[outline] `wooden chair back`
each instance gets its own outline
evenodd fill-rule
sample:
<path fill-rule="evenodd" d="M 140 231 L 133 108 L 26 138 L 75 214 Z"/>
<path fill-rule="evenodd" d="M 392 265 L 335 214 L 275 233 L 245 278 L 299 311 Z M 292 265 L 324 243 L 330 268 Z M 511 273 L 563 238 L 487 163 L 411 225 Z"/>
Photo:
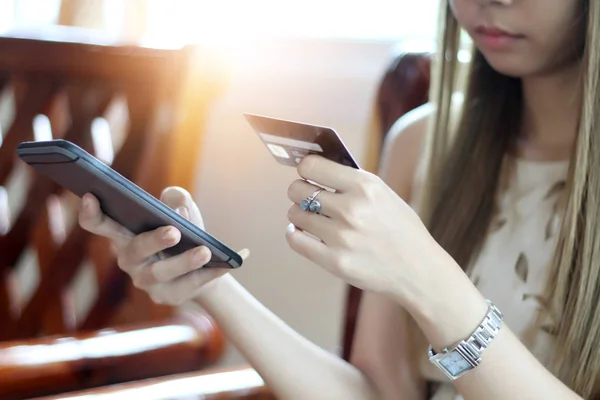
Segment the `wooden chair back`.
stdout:
<path fill-rule="evenodd" d="M 184 135 L 200 135 L 200 127 L 188 125 L 199 120 L 182 122 L 180 116 L 184 82 L 193 49 L 163 50 L 119 45 L 84 35 L 77 29 L 65 28 L 50 31 L 21 33 L 0 37 L 0 126 L 2 130 L 0 153 L 0 324 L 0 340 L 19 339 L 100 328 L 116 321 L 132 322 L 168 316 L 172 312 L 169 308 L 155 306 L 143 295 L 132 290 L 129 281 L 117 267 L 113 251 L 108 241 L 88 234 L 77 225 L 79 199 L 40 175 L 16 157 L 15 149 L 20 142 L 61 138 L 73 141 L 157 197 L 166 185 L 186 183 L 190 175 L 174 177 L 181 166 L 174 166 L 176 159 L 194 160 L 193 150 L 177 145 Z"/>

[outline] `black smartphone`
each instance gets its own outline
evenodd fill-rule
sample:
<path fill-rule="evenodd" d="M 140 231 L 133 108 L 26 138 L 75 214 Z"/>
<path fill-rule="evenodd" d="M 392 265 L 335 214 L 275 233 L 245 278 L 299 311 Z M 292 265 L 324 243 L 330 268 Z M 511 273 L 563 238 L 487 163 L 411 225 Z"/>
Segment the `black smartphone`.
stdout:
<path fill-rule="evenodd" d="M 333 128 L 247 113 L 242 113 L 247 121 L 255 131 L 278 163 L 288 166 L 297 166 L 300 161 L 309 154 L 316 154 L 333 161 L 359 170 L 359 165 L 353 157 L 337 132 Z"/>
<path fill-rule="evenodd" d="M 17 153 L 21 160 L 69 191 L 80 197 L 87 193 L 93 194 L 99 201 L 102 211 L 108 216 L 137 235 L 167 225 L 176 227 L 181 233 L 180 243 L 162 252 L 170 257 L 201 245 L 207 246 L 212 251 L 212 258 L 206 266 L 214 268 L 239 268 L 243 262 L 241 256 L 226 245 L 180 215 L 165 204 L 75 144 L 65 140 L 59 140 L 24 142 L 18 145 Z"/>

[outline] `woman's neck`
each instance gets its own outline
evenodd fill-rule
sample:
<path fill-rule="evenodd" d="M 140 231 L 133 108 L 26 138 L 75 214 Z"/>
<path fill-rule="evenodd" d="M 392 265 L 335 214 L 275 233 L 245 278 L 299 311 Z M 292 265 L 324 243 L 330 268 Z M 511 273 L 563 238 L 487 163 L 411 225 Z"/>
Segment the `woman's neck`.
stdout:
<path fill-rule="evenodd" d="M 570 157 L 571 152 L 577 132 L 581 105 L 581 81 L 579 65 L 574 65 L 559 72 L 540 76 L 534 76 L 523 78 L 524 113 L 521 139 L 517 146 L 517 152 L 521 157 L 542 160 L 550 160 L 565 159 Z"/>

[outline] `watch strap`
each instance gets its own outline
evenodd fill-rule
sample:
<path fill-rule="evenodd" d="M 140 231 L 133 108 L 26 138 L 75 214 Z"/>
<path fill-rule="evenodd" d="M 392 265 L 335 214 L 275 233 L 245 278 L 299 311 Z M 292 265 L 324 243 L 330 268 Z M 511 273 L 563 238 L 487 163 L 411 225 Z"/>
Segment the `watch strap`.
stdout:
<path fill-rule="evenodd" d="M 498 308 L 489 300 L 487 300 L 488 306 L 488 310 L 484 318 L 471 335 L 467 338 L 461 341 L 455 346 L 451 348 L 446 348 L 439 353 L 436 353 L 430 344 L 428 351 L 430 361 L 440 368 L 452 379 L 456 379 L 480 364 L 483 351 L 487 348 L 498 334 L 502 326 L 504 317 Z M 445 369 L 440 361 L 451 353 L 456 353 L 471 366 L 468 370 L 456 376 Z"/>

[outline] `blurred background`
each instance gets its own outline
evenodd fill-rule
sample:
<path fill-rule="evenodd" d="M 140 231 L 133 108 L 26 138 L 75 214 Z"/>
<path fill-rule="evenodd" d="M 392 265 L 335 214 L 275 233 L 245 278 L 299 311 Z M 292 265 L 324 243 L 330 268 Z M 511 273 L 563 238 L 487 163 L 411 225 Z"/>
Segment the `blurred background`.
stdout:
<path fill-rule="evenodd" d="M 288 186 L 297 176 L 295 170 L 276 163 L 242 117 L 242 111 L 334 127 L 362 166 L 375 172 L 382 139 L 398 116 L 426 101 L 430 52 L 435 50 L 438 0 L 373 0 L 369 1 L 307 0 L 300 2 L 265 0 L 0 0 L 0 124 L 4 144 L 0 148 L 0 211 L 1 215 L 0 268 L 5 283 L 0 292 L 0 336 L 6 344 L 0 352 L 0 394 L 4 384 L 6 398 L 22 398 L 178 373 L 204 367 L 229 369 L 247 365 L 240 353 L 219 336 L 217 325 L 207 317 L 181 317 L 183 311 L 154 305 L 118 272 L 107 243 L 79 232 L 73 221 L 75 203 L 70 195 L 38 178 L 13 155 L 19 141 L 63 137 L 72 139 L 155 195 L 166 185 L 180 185 L 188 188 L 201 208 L 208 231 L 236 249 L 250 248 L 251 258 L 233 275 L 258 299 L 300 333 L 326 349 L 343 355 L 345 331 L 352 322 L 347 286 L 289 250 L 285 238 Z M 122 351 L 91 356 L 79 347 L 66 357 L 48 350 L 43 359 L 38 350 L 71 343 L 106 337 L 114 337 Z M 137 375 L 128 373 L 139 362 L 147 366 L 159 355 L 163 364 L 190 353 L 200 355 L 170 369 L 162 366 Z M 31 378 L 37 376 L 40 388 L 32 390 Z M 71 383 L 58 384 L 67 372 Z M 129 336 L 117 335 L 122 324 Z M 1 375 L 10 369 L 11 379 Z"/>

